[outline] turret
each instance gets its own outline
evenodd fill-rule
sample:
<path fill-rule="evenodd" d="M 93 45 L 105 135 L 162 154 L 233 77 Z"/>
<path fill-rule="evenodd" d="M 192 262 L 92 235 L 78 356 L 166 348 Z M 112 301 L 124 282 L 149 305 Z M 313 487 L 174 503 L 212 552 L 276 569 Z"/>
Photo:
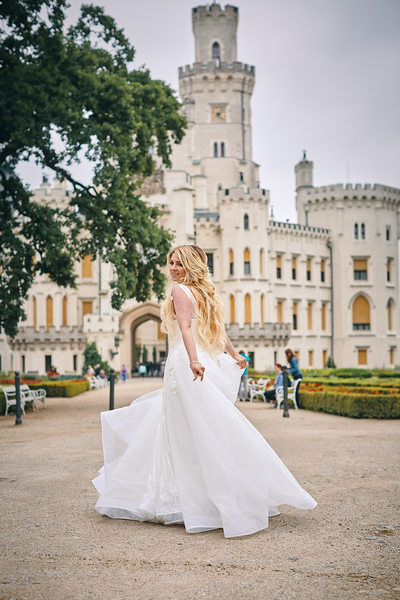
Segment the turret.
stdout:
<path fill-rule="evenodd" d="M 192 24 L 195 41 L 195 62 L 206 63 L 213 60 L 216 65 L 222 61 L 232 63 L 237 60 L 236 36 L 238 21 L 238 8 L 233 6 L 228 5 L 223 9 L 218 3 L 206 6 L 199 6 L 192 9 Z"/>
<path fill-rule="evenodd" d="M 295 169 L 296 191 L 302 187 L 313 187 L 313 162 L 308 160 L 307 161 L 306 151 L 303 151 L 303 158 L 296 164 Z"/>

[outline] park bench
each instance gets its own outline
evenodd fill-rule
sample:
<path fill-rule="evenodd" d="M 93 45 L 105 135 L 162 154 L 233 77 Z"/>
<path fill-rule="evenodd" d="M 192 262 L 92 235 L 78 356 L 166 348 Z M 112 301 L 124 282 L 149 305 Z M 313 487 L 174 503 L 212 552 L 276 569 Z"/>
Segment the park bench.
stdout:
<path fill-rule="evenodd" d="M 105 379 L 98 377 L 93 377 L 88 379 L 90 386 L 89 390 L 94 389 L 98 389 L 102 387 L 106 387 L 108 382 L 107 379 Z"/>
<path fill-rule="evenodd" d="M 288 401 L 292 400 L 295 409 L 298 409 L 296 398 L 296 394 L 297 388 L 301 381 L 301 379 L 296 379 L 292 385 L 287 388 L 288 394 Z M 278 410 L 284 399 L 284 391 L 283 386 L 278 386 L 275 391 L 277 405 Z"/>
<path fill-rule="evenodd" d="M 250 379 L 248 387 L 249 400 L 251 401 L 257 397 L 261 397 L 264 402 L 265 400 L 264 393 L 270 381 L 269 379 L 262 379 L 262 378 L 256 381 Z"/>
<path fill-rule="evenodd" d="M 46 391 L 43 389 L 31 390 L 27 384 L 23 384 L 20 386 L 21 394 L 21 410 L 25 415 L 25 402 L 32 402 L 34 410 L 38 409 L 37 405 L 39 400 L 42 402 L 43 406 L 45 406 Z M 16 405 L 16 389 L 14 385 L 10 386 L 2 386 L 1 388 L 4 394 L 6 405 L 5 415 L 8 415 L 8 410 L 10 406 Z"/>

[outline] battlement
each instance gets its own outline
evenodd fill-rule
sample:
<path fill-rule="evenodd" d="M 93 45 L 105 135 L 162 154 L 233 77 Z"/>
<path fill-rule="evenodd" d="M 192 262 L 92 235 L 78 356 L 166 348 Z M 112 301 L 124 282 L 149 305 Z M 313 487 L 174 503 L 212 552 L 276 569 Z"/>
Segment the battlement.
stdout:
<path fill-rule="evenodd" d="M 275 221 L 269 221 L 269 227 L 275 230 L 279 230 L 282 229 L 296 231 L 306 233 L 316 234 L 329 235 L 331 230 L 325 228 L 315 227 L 308 226 L 295 223 Z"/>
<path fill-rule="evenodd" d="M 207 209 L 195 209 L 194 212 L 194 217 L 197 223 L 202 221 L 218 223 L 219 221 L 220 216 L 218 212 L 214 212 L 210 211 Z"/>
<path fill-rule="evenodd" d="M 236 186 L 236 187 L 227 188 L 219 190 L 218 195 L 220 203 L 223 203 L 233 201 L 235 202 L 243 200 L 247 200 L 251 199 L 261 201 L 268 203 L 269 201 L 269 191 L 265 189 L 257 187 Z"/>
<path fill-rule="evenodd" d="M 202 19 L 211 17 L 216 18 L 223 17 L 223 16 L 234 19 L 238 20 L 238 8 L 232 5 L 226 5 L 224 9 L 218 4 L 213 4 L 209 5 L 203 5 L 196 7 L 192 8 L 192 18 L 193 22 Z"/>
<path fill-rule="evenodd" d="M 354 183 L 356 184 L 348 183 L 346 184 L 341 183 L 335 184 L 322 186 L 318 187 L 313 187 L 307 190 L 307 195 L 312 195 L 312 196 L 324 194 L 328 194 L 331 192 L 356 191 L 373 191 L 381 193 L 390 194 L 396 196 L 400 198 L 400 189 L 388 186 L 381 184 L 374 184 L 366 183 L 368 184 Z"/>
<path fill-rule="evenodd" d="M 210 61 L 208 62 L 196 62 L 191 65 L 188 64 L 183 67 L 179 67 L 179 79 L 192 76 L 197 74 L 216 73 L 243 73 L 255 78 L 255 67 L 238 61 L 230 62 L 223 61 L 218 64 L 214 61 Z"/>

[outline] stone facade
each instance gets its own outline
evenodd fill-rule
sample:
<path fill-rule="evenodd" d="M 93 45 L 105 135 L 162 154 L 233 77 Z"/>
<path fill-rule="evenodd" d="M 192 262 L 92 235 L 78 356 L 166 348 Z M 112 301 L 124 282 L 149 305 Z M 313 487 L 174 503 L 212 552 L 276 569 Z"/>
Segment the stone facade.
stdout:
<path fill-rule="evenodd" d="M 143 194 L 148 202 L 161 208 L 161 223 L 175 231 L 176 243 L 197 243 L 205 249 L 217 288 L 225 304 L 227 329 L 234 343 L 252 355 L 254 366 L 259 369 L 271 368 L 276 361 L 284 362 L 284 347 L 289 346 L 298 353 L 302 367 L 322 367 L 331 356 L 338 366 L 382 367 L 400 363 L 399 346 L 400 321 L 399 313 L 398 242 L 400 234 L 400 190 L 381 185 L 341 185 L 313 186 L 313 163 L 304 155 L 295 168 L 298 223 L 276 222 L 269 213 L 269 191 L 259 188 L 258 166 L 252 159 L 251 122 L 251 97 L 255 80 L 255 67 L 238 62 L 236 53 L 237 7 L 213 5 L 195 7 L 192 12 L 196 63 L 179 68 L 179 82 L 182 107 L 188 121 L 188 130 L 182 144 L 173 148 L 172 169 L 158 171 L 144 184 Z M 43 372 L 49 359 L 63 372 L 81 371 L 84 343 L 95 340 L 104 358 L 117 368 L 124 363 L 130 367 L 135 366 L 137 346 L 145 344 L 151 360 L 154 347 L 158 357 L 168 349 L 159 328 L 160 308 L 156 302 L 141 304 L 128 300 L 120 313 L 112 310 L 110 300 L 111 268 L 95 259 L 91 265 L 76 265 L 80 276 L 77 290 L 60 290 L 44 276 L 38 278 L 27 301 L 27 317 L 14 341 L 7 340 L 0 332 L 1 368 Z M 58 182 L 52 188 L 46 181 L 35 194 L 38 201 L 66 202 L 67 188 Z M 118 334 L 120 346 L 114 346 Z"/>

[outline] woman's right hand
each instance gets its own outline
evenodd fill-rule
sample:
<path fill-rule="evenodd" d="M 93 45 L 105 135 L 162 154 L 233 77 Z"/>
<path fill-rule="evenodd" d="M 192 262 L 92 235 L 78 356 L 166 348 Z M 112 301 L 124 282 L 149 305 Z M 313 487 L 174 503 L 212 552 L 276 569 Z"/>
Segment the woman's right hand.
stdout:
<path fill-rule="evenodd" d="M 201 363 L 194 363 L 190 365 L 190 367 L 194 376 L 193 382 L 194 381 L 199 377 L 202 382 L 204 376 L 205 368 Z"/>

